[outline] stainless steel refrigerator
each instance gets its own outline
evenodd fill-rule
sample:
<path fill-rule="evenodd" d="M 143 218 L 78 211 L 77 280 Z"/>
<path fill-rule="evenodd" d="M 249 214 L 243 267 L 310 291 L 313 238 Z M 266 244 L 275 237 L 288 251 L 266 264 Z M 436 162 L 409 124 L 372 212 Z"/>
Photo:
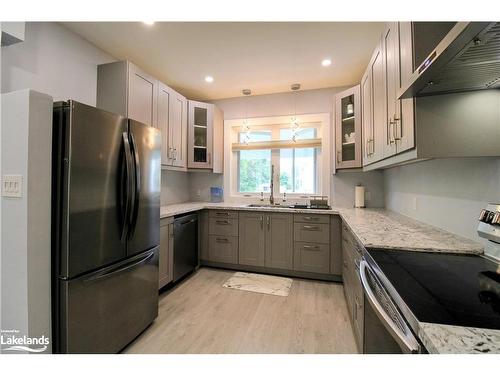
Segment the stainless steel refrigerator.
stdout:
<path fill-rule="evenodd" d="M 55 353 L 117 353 L 137 336 L 158 316 L 158 260 L 160 205 L 160 135 L 157 129 L 112 113 L 73 101 L 54 103 L 53 154 L 53 324 Z"/>

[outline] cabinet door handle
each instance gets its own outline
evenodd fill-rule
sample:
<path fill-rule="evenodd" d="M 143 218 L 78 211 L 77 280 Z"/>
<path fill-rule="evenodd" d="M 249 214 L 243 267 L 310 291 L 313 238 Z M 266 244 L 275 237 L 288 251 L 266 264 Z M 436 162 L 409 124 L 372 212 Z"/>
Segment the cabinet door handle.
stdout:
<path fill-rule="evenodd" d="M 399 127 L 401 131 L 401 123 L 400 118 L 398 118 L 394 116 L 394 126 L 393 124 L 394 130 L 394 141 L 401 140 L 401 133 L 400 131 L 398 136 L 398 127 Z M 396 126 L 397 125 L 399 126 Z"/>
<path fill-rule="evenodd" d="M 216 212 L 216 216 L 224 216 L 228 217 L 229 215 L 229 213 L 227 212 Z"/>
<path fill-rule="evenodd" d="M 227 220 L 216 220 L 217 225 L 218 224 L 224 225 L 228 225 L 231 223 Z"/>
<path fill-rule="evenodd" d="M 319 246 L 315 245 L 303 245 L 303 248 L 309 250 L 318 250 L 320 249 Z"/>
<path fill-rule="evenodd" d="M 318 217 L 314 217 L 307 216 L 303 217 L 304 220 L 311 221 L 316 221 L 320 219 Z"/>
<path fill-rule="evenodd" d="M 216 238 L 216 242 L 223 243 L 227 243 L 230 241 L 226 238 Z"/>
<path fill-rule="evenodd" d="M 391 144 L 395 143 L 395 140 L 393 140 L 394 122 L 391 118 L 388 125 L 388 130 L 389 144 Z M 392 127 L 392 132 L 391 129 L 391 125 Z"/>
<path fill-rule="evenodd" d="M 317 226 L 305 225 L 304 224 L 302 228 L 306 230 L 314 231 L 318 231 L 320 228 Z"/>
<path fill-rule="evenodd" d="M 260 227 L 262 231 L 263 229 L 263 217 L 261 214 L 260 219 Z"/>
<path fill-rule="evenodd" d="M 269 232 L 270 228 L 270 217 L 268 216 L 266 217 L 267 225 L 267 229 Z"/>

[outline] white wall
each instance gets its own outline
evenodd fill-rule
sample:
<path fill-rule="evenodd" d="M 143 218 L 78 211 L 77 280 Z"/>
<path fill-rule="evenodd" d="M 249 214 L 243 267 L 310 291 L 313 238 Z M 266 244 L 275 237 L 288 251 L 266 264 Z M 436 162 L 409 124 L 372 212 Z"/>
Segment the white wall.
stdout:
<path fill-rule="evenodd" d="M 161 175 L 161 196 L 160 201 L 162 205 L 186 202 L 190 200 L 190 182 L 189 173 L 185 172 L 165 170 L 162 170 Z"/>
<path fill-rule="evenodd" d="M 52 22 L 48 23 L 28 22 L 26 26 L 25 41 L 9 46 L 2 47 L 1 82 L 1 92 L 4 93 L 29 88 L 51 95 L 55 101 L 73 99 L 89 105 L 96 105 L 97 65 L 103 63 L 111 62 L 116 60 L 111 56 L 59 24 Z"/>
<path fill-rule="evenodd" d="M 481 209 L 488 203 L 500 203 L 500 158 L 473 158 L 437 159 L 388 169 L 384 171 L 385 196 L 386 208 L 396 211 L 408 216 L 482 243 L 489 254 L 500 258 L 500 245 L 480 238 L 477 234 L 478 215 Z M 416 198 L 416 211 L 413 207 Z"/>
<path fill-rule="evenodd" d="M 7 330 L 20 330 L 16 337 L 24 335 L 35 337 L 42 336 L 51 338 L 51 187 L 52 97 L 29 90 L 23 90 L 2 95 L 2 120 L 1 134 L 2 174 L 22 175 L 22 198 L 1 197 L 2 224 L 0 237 L 2 266 L 1 271 L 1 328 Z"/>

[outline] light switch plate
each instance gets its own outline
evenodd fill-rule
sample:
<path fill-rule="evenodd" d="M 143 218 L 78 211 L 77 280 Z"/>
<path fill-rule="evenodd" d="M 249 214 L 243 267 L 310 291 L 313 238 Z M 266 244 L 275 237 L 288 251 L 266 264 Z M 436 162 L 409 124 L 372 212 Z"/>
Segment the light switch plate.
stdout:
<path fill-rule="evenodd" d="M 6 197 L 10 197 L 21 198 L 22 196 L 22 175 L 3 175 L 2 182 L 2 196 Z"/>

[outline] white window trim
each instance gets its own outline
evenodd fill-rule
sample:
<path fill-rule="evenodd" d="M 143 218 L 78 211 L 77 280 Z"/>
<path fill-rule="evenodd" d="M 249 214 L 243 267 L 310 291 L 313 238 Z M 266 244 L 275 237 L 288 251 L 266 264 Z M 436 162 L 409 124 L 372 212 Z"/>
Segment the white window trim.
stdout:
<path fill-rule="evenodd" d="M 320 113 L 316 114 L 303 114 L 294 116 L 299 123 L 319 123 L 321 128 L 322 145 L 320 154 L 318 158 L 318 178 L 320 178 L 319 191 L 315 194 L 287 193 L 287 196 L 291 198 L 307 198 L 314 195 L 330 196 L 331 170 L 331 117 L 330 113 Z M 233 131 L 233 127 L 241 127 L 244 119 L 224 120 L 224 189 L 226 197 L 239 199 L 246 198 L 253 199 L 260 198 L 260 193 L 238 193 L 237 184 L 238 173 L 235 153 L 232 152 L 231 147 L 232 143 L 236 142 L 236 136 L 237 132 Z M 246 119 L 248 126 L 267 126 L 281 124 L 290 124 L 292 115 L 278 116 L 252 118 Z M 279 169 L 275 170 L 275 178 L 274 185 L 278 187 L 274 193 L 277 199 L 279 195 Z M 272 162 L 275 166 L 279 165 L 274 158 L 279 157 L 279 153 L 272 152 Z M 264 197 L 268 198 L 269 194 L 265 192 Z"/>

